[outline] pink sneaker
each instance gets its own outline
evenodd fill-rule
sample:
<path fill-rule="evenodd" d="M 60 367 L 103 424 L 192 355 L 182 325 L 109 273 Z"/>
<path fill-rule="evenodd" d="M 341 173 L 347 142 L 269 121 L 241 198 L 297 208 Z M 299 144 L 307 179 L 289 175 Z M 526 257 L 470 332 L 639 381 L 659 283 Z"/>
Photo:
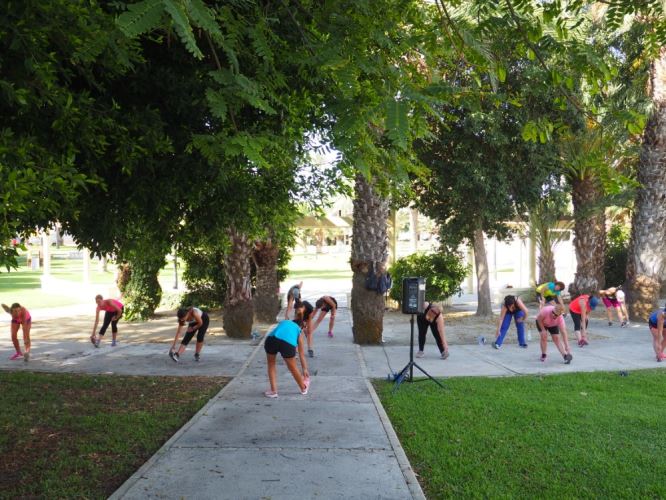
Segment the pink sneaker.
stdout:
<path fill-rule="evenodd" d="M 268 390 L 264 392 L 264 396 L 268 398 L 278 398 L 278 393 L 274 391 L 270 390 Z"/>
<path fill-rule="evenodd" d="M 328 337 L 331 338 L 333 337 L 333 332 L 331 331 L 328 332 Z"/>
<path fill-rule="evenodd" d="M 19 359 L 23 357 L 22 353 L 18 352 L 17 352 L 8 359 L 12 360 L 16 360 Z"/>

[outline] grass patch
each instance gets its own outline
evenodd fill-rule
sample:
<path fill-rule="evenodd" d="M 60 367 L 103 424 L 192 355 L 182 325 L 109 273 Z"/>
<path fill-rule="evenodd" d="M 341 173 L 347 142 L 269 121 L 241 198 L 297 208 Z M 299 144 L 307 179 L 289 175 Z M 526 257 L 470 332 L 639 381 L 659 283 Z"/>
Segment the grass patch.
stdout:
<path fill-rule="evenodd" d="M 0 498 L 107 498 L 198 410 L 229 381 L 225 378 L 193 377 L 138 377 L 94 375 L 22 373 L 0 373 L 0 486 Z"/>
<path fill-rule="evenodd" d="M 429 499 L 457 497 L 480 498 L 666 498 L 666 485 L 662 471 L 666 470 L 663 436 L 666 419 L 666 371 L 660 370 L 632 371 L 626 378 L 614 373 L 600 372 L 545 376 L 530 376 L 503 378 L 458 378 L 445 380 L 447 389 L 443 390 L 430 382 L 404 383 L 395 395 L 389 382 L 375 381 L 377 391 L 426 494 Z"/>

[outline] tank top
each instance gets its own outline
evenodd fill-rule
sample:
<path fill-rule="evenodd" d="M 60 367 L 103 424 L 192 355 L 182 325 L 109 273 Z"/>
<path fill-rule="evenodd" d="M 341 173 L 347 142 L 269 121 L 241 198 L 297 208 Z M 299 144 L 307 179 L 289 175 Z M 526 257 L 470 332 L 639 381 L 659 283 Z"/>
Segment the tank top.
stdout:
<path fill-rule="evenodd" d="M 116 310 L 110 305 L 105 305 L 107 304 L 100 306 L 99 309 L 108 312 L 116 312 Z M 115 299 L 107 299 L 114 303 L 119 309 L 123 309 L 123 304 L 119 301 Z"/>
<path fill-rule="evenodd" d="M 278 324 L 267 336 L 273 336 L 277 338 L 286 342 L 295 347 L 298 345 L 298 337 L 301 330 L 299 326 L 294 322 L 290 320 L 281 320 Z"/>
<path fill-rule="evenodd" d="M 591 312 L 591 308 L 589 304 L 589 295 L 582 294 L 572 300 L 569 306 L 569 311 L 578 314 L 582 314 L 580 306 L 580 299 L 584 299 L 586 310 L 586 312 Z"/>
<path fill-rule="evenodd" d="M 437 312 L 437 313 L 433 318 L 433 319 L 429 321 L 426 319 L 427 322 L 431 324 L 435 322 L 441 314 L 441 312 Z M 432 304 L 429 303 L 425 310 L 424 311 L 423 316 L 424 314 L 424 319 L 429 311 L 430 311 Z"/>

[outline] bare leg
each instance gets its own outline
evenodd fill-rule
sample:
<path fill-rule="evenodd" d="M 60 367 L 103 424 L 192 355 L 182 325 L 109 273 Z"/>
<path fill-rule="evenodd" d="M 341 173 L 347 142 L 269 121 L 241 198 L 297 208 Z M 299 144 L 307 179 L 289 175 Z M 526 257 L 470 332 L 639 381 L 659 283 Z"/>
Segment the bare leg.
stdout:
<path fill-rule="evenodd" d="M 331 334 L 332 334 L 335 322 L 335 315 L 337 311 L 337 309 L 336 309 L 332 311 L 331 314 L 329 322 L 329 328 L 328 332 Z"/>
<path fill-rule="evenodd" d="M 300 371 L 296 363 L 296 358 L 295 357 L 291 358 L 284 358 L 285 364 L 286 364 L 294 379 L 297 383 L 301 391 L 305 390 L 305 384 Z M 269 379 L 270 377 L 270 360 L 269 362 Z"/>
<path fill-rule="evenodd" d="M 661 351 L 660 350 L 661 357 L 664 357 L 664 351 L 666 347 L 666 329 L 664 329 L 662 334 Z"/>
<path fill-rule="evenodd" d="M 187 347 L 187 346 L 181 343 L 181 344 L 178 350 L 177 354 L 180 356 L 184 353 Z"/>
<path fill-rule="evenodd" d="M 317 329 L 319 325 L 323 320 L 327 313 L 327 312 L 322 310 L 314 323 L 312 331 L 313 334 Z"/>
<path fill-rule="evenodd" d="M 557 348 L 560 353 L 564 356 L 567 352 L 566 348 L 564 346 L 559 334 L 557 335 L 551 335 L 553 342 Z"/>
<path fill-rule="evenodd" d="M 308 350 L 312 350 L 312 333 L 308 330 L 310 329 L 306 329 L 305 332 L 306 340 L 307 342 L 307 346 Z"/>
<path fill-rule="evenodd" d="M 294 299 L 291 297 L 289 297 L 288 300 L 287 308 L 285 314 L 285 319 L 289 319 L 289 315 L 293 305 Z"/>
<path fill-rule="evenodd" d="M 547 352 L 547 337 L 548 333 L 544 331 L 545 332 L 539 332 L 540 338 L 540 345 L 542 353 L 544 356 Z"/>
<path fill-rule="evenodd" d="M 195 353 L 198 354 L 201 352 L 204 342 L 202 341 L 200 342 L 196 342 Z"/>
<path fill-rule="evenodd" d="M 663 352 L 661 339 L 659 336 L 658 331 L 656 328 L 650 327 L 650 331 L 652 335 L 653 339 L 653 343 L 652 341 L 654 351 L 656 356 L 658 360 L 659 359 L 662 352 Z"/>
<path fill-rule="evenodd" d="M 30 337 L 31 323 L 27 323 L 22 325 L 23 336 L 24 344 L 24 350 L 25 354 L 30 352 L 31 344 Z"/>
<path fill-rule="evenodd" d="M 17 335 L 20 325 L 15 323 L 11 323 L 11 339 L 14 346 L 16 352 L 18 353 L 22 353 L 19 342 L 18 341 Z"/>
<path fill-rule="evenodd" d="M 624 320 L 620 306 L 618 305 L 615 309 L 616 313 L 618 317 L 618 321 L 621 323 L 625 322 L 624 321 Z"/>
<path fill-rule="evenodd" d="M 609 325 L 612 323 L 612 315 L 610 307 L 607 307 L 606 309 L 607 317 Z"/>
<path fill-rule="evenodd" d="M 267 354 L 267 369 L 269 381 L 270 389 L 272 392 L 277 393 L 277 384 L 276 361 L 276 354 Z"/>

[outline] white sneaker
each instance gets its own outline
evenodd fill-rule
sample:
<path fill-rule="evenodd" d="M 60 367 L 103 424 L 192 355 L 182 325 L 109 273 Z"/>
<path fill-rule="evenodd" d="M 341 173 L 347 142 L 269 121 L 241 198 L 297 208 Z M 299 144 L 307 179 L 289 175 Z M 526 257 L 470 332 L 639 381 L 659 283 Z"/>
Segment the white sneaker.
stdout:
<path fill-rule="evenodd" d="M 449 356 L 449 351 L 445 351 L 441 353 L 441 359 L 446 360 Z"/>
<path fill-rule="evenodd" d="M 424 351 L 418 351 L 416 355 L 417 358 L 420 358 L 424 356 Z"/>

